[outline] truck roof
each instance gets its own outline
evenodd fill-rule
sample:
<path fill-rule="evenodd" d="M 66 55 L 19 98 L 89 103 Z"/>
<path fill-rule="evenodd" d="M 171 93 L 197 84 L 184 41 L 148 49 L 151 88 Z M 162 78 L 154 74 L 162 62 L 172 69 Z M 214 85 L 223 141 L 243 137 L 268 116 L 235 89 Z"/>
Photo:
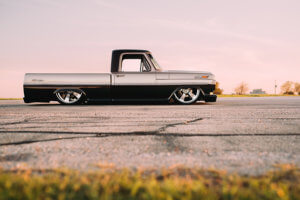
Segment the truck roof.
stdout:
<path fill-rule="evenodd" d="M 123 53 L 142 52 L 149 53 L 151 52 L 147 50 L 135 49 L 115 49 L 117 50 L 113 50 L 112 53 L 111 68 L 111 72 L 118 72 L 119 63 L 120 59 L 120 55 Z"/>

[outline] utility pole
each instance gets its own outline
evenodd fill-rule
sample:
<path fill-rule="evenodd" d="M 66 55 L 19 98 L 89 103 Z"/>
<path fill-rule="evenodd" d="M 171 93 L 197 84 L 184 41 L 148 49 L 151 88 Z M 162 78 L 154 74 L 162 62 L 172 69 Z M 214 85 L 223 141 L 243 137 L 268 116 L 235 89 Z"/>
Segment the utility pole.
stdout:
<path fill-rule="evenodd" d="M 276 80 L 275 81 L 274 90 L 275 90 L 275 94 L 276 96 L 276 91 L 277 87 Z"/>

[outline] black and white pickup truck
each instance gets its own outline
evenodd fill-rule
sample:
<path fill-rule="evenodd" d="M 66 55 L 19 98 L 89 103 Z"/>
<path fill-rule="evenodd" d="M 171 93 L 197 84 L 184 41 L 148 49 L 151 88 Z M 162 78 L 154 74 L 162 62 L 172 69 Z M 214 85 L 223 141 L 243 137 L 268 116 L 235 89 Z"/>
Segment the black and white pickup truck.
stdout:
<path fill-rule="evenodd" d="M 207 102 L 215 102 L 217 97 L 211 93 L 215 90 L 215 77 L 211 72 L 191 71 L 163 71 L 152 55 L 150 51 L 144 50 L 134 50 L 125 49 L 121 50 L 115 50 L 112 52 L 111 73 L 29 73 L 25 74 L 24 83 L 24 103 L 37 102 L 41 102 L 58 101 L 62 104 L 79 104 L 92 101 L 169 101 L 172 99 L 181 104 L 191 104 L 199 100 Z"/>

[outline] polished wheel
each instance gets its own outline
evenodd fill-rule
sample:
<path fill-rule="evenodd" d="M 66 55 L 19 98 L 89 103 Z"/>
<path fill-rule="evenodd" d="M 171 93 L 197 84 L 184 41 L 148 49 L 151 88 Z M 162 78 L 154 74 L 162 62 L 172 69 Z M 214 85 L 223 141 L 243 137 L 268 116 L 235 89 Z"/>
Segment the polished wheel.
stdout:
<path fill-rule="evenodd" d="M 67 90 L 63 90 L 58 92 L 57 91 L 56 95 L 59 102 L 63 104 L 77 104 L 81 102 L 83 95 L 83 93 L 79 91 Z"/>
<path fill-rule="evenodd" d="M 198 98 L 200 94 L 200 89 L 198 88 L 180 88 L 175 91 L 174 96 L 176 101 L 182 104 L 191 104 L 197 101 Z"/>

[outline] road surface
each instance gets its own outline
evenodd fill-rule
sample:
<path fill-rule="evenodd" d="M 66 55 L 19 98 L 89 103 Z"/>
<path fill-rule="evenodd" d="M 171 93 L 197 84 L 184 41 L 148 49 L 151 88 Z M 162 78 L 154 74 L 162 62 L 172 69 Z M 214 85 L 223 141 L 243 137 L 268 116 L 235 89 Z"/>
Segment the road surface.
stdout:
<path fill-rule="evenodd" d="M 219 98 L 217 103 L 198 103 L 190 106 L 172 105 L 94 105 L 65 106 L 54 103 L 50 104 L 25 104 L 21 101 L 0 101 L 0 167 L 7 169 L 26 167 L 46 169 L 61 167 L 66 167 L 84 170 L 93 170 L 100 166 L 113 165 L 118 168 L 125 167 L 135 168 L 139 167 L 152 168 L 157 168 L 181 165 L 191 167 L 216 168 L 242 174 L 259 174 L 271 169 L 278 164 L 290 163 L 300 166 L 300 97 L 242 97 L 240 98 Z"/>

